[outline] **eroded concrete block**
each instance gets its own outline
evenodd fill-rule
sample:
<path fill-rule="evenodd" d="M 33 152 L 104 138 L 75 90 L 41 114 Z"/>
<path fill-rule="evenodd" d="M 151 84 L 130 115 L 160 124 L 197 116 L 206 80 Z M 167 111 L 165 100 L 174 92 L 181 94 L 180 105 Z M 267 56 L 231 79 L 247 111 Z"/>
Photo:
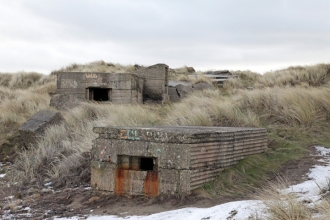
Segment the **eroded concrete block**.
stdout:
<path fill-rule="evenodd" d="M 58 110 L 64 110 L 71 109 L 75 107 L 79 104 L 79 101 L 83 101 L 83 99 L 81 100 L 75 95 L 67 93 L 62 93 L 64 94 L 55 94 L 51 96 L 50 105 L 50 107 L 52 107 Z"/>
<path fill-rule="evenodd" d="M 180 172 L 179 170 L 171 169 L 164 169 L 160 168 L 159 170 L 160 180 L 160 191 L 164 194 L 178 194 L 180 191 Z"/>
<path fill-rule="evenodd" d="M 169 94 L 169 100 L 173 102 L 177 102 L 180 101 L 180 96 L 176 88 L 174 87 L 169 87 L 168 96 Z"/>
<path fill-rule="evenodd" d="M 93 161 L 91 163 L 91 186 L 97 189 L 113 192 L 114 192 L 116 168 L 116 165 L 107 162 Z"/>
<path fill-rule="evenodd" d="M 195 84 L 192 86 L 194 91 L 196 90 L 200 90 L 213 89 L 213 86 L 208 83 L 202 82 Z"/>
<path fill-rule="evenodd" d="M 51 110 L 41 110 L 34 115 L 27 121 L 20 126 L 18 130 L 20 135 L 21 145 L 23 147 L 27 148 L 32 144 L 34 144 L 37 140 L 39 138 L 43 135 L 46 129 L 51 126 L 57 124 L 65 123 L 65 121 L 63 117 L 60 112 L 55 111 Z"/>
<path fill-rule="evenodd" d="M 189 145 L 185 144 L 176 144 L 148 142 L 148 154 L 152 157 L 158 158 L 158 166 L 159 168 L 168 169 L 174 169 L 178 170 L 183 169 L 189 169 L 190 159 L 189 154 L 190 150 Z"/>

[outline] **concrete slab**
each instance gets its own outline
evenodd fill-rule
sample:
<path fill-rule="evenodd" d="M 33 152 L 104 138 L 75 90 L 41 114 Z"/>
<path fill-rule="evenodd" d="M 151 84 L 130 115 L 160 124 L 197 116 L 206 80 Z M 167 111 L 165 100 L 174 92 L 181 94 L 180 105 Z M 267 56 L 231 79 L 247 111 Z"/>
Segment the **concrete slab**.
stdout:
<path fill-rule="evenodd" d="M 18 130 L 20 135 L 20 140 L 21 146 L 27 148 L 32 144 L 34 144 L 37 140 L 39 138 L 43 135 L 46 129 L 51 126 L 57 124 L 65 123 L 65 121 L 63 117 L 60 112 L 55 111 L 51 110 L 41 110 L 34 115 L 27 121 L 20 126 Z"/>

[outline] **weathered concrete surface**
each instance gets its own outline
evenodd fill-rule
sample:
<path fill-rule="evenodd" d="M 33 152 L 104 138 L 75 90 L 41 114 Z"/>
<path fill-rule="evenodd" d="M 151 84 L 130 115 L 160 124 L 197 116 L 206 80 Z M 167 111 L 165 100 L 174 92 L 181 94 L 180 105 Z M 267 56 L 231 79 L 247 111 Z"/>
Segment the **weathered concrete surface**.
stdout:
<path fill-rule="evenodd" d="M 208 83 L 203 82 L 199 82 L 201 83 L 194 84 L 192 87 L 194 91 L 199 90 L 213 89 L 213 86 Z"/>
<path fill-rule="evenodd" d="M 192 86 L 186 86 L 182 84 L 178 84 L 180 85 L 175 86 L 176 89 L 180 97 L 180 98 L 184 98 L 188 96 L 189 94 L 193 92 L 193 90 Z"/>
<path fill-rule="evenodd" d="M 51 97 L 50 103 L 50 107 L 52 107 L 59 110 L 66 110 L 71 109 L 75 107 L 79 104 L 80 101 L 83 101 L 83 99 L 68 93 L 64 93 L 62 94 L 53 94 Z"/>
<path fill-rule="evenodd" d="M 20 135 L 21 142 L 21 146 L 27 148 L 32 144 L 35 143 L 38 138 L 43 135 L 46 129 L 50 126 L 57 124 L 64 123 L 65 121 L 63 117 L 60 112 L 55 111 L 51 110 L 41 110 L 34 115 L 27 121 L 20 126 L 18 130 Z"/>
<path fill-rule="evenodd" d="M 118 73 L 76 72 L 67 72 L 57 73 L 57 89 L 55 94 L 51 98 L 50 105 L 57 109 L 69 109 L 76 105 L 81 101 L 87 101 L 87 100 L 118 104 L 130 104 L 143 103 L 149 99 L 152 100 L 163 102 L 168 100 L 168 66 L 164 64 L 156 64 L 156 65 L 144 68 L 139 68 L 133 73 Z"/>
<path fill-rule="evenodd" d="M 169 100 L 172 102 L 179 102 L 181 100 L 180 97 L 180 96 L 176 88 L 171 86 L 170 85 L 168 92 Z"/>
<path fill-rule="evenodd" d="M 144 99 L 160 100 L 164 102 L 168 100 L 168 66 L 165 64 L 155 64 L 157 65 L 150 66 L 150 67 L 137 69 L 134 73 L 134 74 L 143 79 L 144 79 L 144 91 L 143 95 Z"/>
<path fill-rule="evenodd" d="M 177 86 L 181 84 L 185 86 L 187 86 L 191 88 L 192 88 L 192 84 L 191 82 L 179 81 L 174 81 L 170 80 L 168 84 L 169 84 L 168 92 L 169 100 L 172 102 L 179 102 L 181 99 L 181 97 L 176 87 Z"/>
<path fill-rule="evenodd" d="M 57 73 L 57 88 L 56 93 L 51 98 L 50 105 L 57 109 L 69 109 L 77 105 L 78 102 L 89 100 L 92 101 L 101 101 L 106 103 L 123 104 L 143 103 L 143 80 L 135 75 L 126 73 L 91 73 L 71 72 Z"/>
<path fill-rule="evenodd" d="M 196 72 L 194 71 L 196 70 L 192 67 L 187 67 L 187 72 L 192 73 Z"/>
<path fill-rule="evenodd" d="M 232 166 L 242 159 L 249 155 L 261 153 L 267 149 L 266 129 L 252 128 L 212 127 L 188 127 L 96 127 L 92 130 L 100 136 L 95 140 L 92 150 L 92 187 L 120 194 L 156 196 L 160 194 L 185 194 L 207 182 L 214 180 L 217 174 L 222 171 L 225 167 Z M 112 172 L 112 174 L 103 175 L 100 169 L 110 166 L 106 172 Z M 101 164 L 97 166 L 94 164 Z"/>
<path fill-rule="evenodd" d="M 200 90 L 213 89 L 213 86 L 208 83 L 203 82 L 197 83 L 193 85 L 191 82 L 175 81 L 169 81 L 169 91 L 168 89 L 169 100 L 172 102 L 177 102 L 188 96 L 192 92 Z"/>

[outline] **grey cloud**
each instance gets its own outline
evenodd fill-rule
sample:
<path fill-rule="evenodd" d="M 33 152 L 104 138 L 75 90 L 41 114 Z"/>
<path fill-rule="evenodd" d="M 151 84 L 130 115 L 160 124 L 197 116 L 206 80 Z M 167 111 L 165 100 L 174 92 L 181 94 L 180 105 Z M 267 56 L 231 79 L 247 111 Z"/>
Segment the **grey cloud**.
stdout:
<path fill-rule="evenodd" d="M 282 1 L 261 1 L 257 0 L 247 1 L 189 1 L 189 3 L 182 1 L 65 1 L 61 0 L 59 1 L 24 1 L 24 6 L 36 13 L 51 20 L 71 25 L 95 33 L 97 37 L 108 36 L 132 37 L 126 34 L 135 34 L 136 37 L 159 37 L 179 33 L 184 37 L 189 36 L 195 38 L 191 34 L 203 35 L 204 32 L 213 34 L 222 33 L 241 33 L 254 31 L 255 33 L 266 32 L 288 31 L 293 32 L 307 30 L 319 30 L 324 31 L 326 27 L 330 27 L 328 20 L 330 17 L 328 11 L 330 4 L 326 1 L 319 1 L 319 5 L 312 1 L 290 1 L 290 10 L 283 7 Z"/>
<path fill-rule="evenodd" d="M 2 23 L 10 27 L 10 21 L 0 21 L 0 36 L 6 37 L 14 50 L 32 51 L 43 54 L 42 59 L 44 63 L 49 62 L 53 66 L 65 62 L 86 62 L 98 59 L 110 59 L 115 62 L 138 62 L 144 64 L 152 64 L 156 62 L 164 62 L 176 66 L 187 64 L 203 67 L 208 66 L 212 67 L 226 65 L 230 66 L 239 65 L 255 66 L 264 64 L 285 63 L 291 60 L 298 63 L 308 61 L 306 53 L 311 55 L 310 59 L 323 61 L 330 53 L 330 12 L 330 2 L 325 0 L 314 1 L 306 0 L 271 0 L 267 1 L 253 0 L 229 0 L 185 1 L 169 0 L 165 1 L 151 0 L 130 1 L 82 0 L 31 0 L 27 1 L 19 0 L 16 8 L 21 12 L 12 16 L 17 16 L 11 29 L 3 28 Z M 35 45 L 38 49 L 31 47 L 15 46 L 16 41 L 22 41 Z M 18 57 L 28 58 L 23 51 Z M 0 59 L 6 52 L 0 52 Z"/>

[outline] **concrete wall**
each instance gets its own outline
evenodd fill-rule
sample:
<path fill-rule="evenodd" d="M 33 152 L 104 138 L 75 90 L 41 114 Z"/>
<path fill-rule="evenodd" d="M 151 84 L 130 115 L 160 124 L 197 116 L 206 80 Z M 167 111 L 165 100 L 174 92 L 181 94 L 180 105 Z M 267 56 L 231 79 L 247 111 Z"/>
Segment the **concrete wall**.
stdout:
<path fill-rule="evenodd" d="M 135 103 L 142 103 L 142 92 L 143 86 L 140 84 L 144 82 L 136 76 L 131 74 L 115 73 L 92 73 L 70 72 L 63 73 L 57 73 L 57 94 L 69 94 L 73 96 L 80 101 L 88 100 L 90 95 L 89 94 L 89 89 L 98 88 L 106 88 L 111 90 L 109 102 L 122 104 Z"/>
<path fill-rule="evenodd" d="M 149 99 L 167 101 L 168 99 L 168 66 L 165 64 L 157 64 L 152 66 L 144 68 L 139 69 L 134 72 L 137 76 L 143 79 L 144 79 L 144 99 Z"/>
<path fill-rule="evenodd" d="M 189 194 L 191 190 L 195 189 L 206 183 L 214 180 L 217 174 L 225 168 L 235 164 L 242 159 L 249 155 L 261 153 L 265 151 L 267 144 L 266 133 L 266 129 L 248 128 L 197 127 L 153 127 L 149 128 L 139 127 L 98 127 L 93 129 L 99 136 L 94 142 L 92 150 L 92 175 L 91 184 L 95 188 L 112 192 L 118 194 L 139 195 L 156 196 L 160 194 Z M 141 165 L 146 159 L 150 161 L 152 169 L 148 170 L 143 169 Z"/>
<path fill-rule="evenodd" d="M 59 109 L 69 109 L 77 105 L 79 102 L 87 100 L 93 100 L 96 89 L 106 89 L 109 97 L 107 101 L 116 104 L 129 104 L 149 102 L 149 101 L 162 103 L 168 100 L 168 66 L 164 64 L 158 64 L 145 68 L 141 68 L 137 70 L 132 74 L 128 73 L 97 73 L 75 72 L 69 72 L 57 73 L 57 92 L 51 97 L 50 106 Z"/>

